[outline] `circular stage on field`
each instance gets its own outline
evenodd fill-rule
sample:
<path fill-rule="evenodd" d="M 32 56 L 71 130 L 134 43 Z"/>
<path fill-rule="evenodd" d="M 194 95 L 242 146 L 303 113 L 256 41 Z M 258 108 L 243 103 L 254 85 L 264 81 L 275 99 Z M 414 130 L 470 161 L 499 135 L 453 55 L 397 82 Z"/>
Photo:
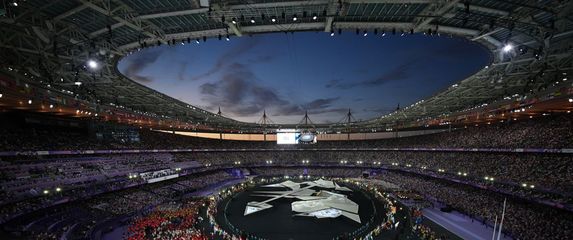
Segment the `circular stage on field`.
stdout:
<path fill-rule="evenodd" d="M 251 234 L 255 236 L 267 239 L 271 239 L 288 240 L 292 239 L 299 240 L 309 240 L 332 239 L 336 237 L 340 237 L 364 227 L 376 214 L 376 209 L 382 206 L 375 206 L 374 200 L 364 192 L 358 189 L 351 188 L 352 191 L 339 191 L 332 189 L 326 189 L 318 187 L 309 187 L 308 189 L 313 190 L 318 194 L 321 190 L 344 195 L 351 201 L 359 205 L 357 214 L 360 218 L 361 224 L 345 216 L 318 218 L 311 216 L 295 216 L 295 214 L 300 214 L 291 210 L 291 203 L 302 200 L 294 198 L 289 198 L 281 197 L 267 203 L 273 207 L 245 215 L 244 214 L 248 202 L 264 202 L 272 197 L 267 197 L 255 196 L 263 191 L 268 192 L 291 191 L 292 189 L 285 187 L 264 187 L 260 185 L 236 194 L 222 202 L 219 207 L 221 213 L 225 213 L 229 223 L 239 230 L 245 235 Z M 309 186 L 302 184 L 301 188 Z M 219 216 L 224 219 L 225 216 Z"/>

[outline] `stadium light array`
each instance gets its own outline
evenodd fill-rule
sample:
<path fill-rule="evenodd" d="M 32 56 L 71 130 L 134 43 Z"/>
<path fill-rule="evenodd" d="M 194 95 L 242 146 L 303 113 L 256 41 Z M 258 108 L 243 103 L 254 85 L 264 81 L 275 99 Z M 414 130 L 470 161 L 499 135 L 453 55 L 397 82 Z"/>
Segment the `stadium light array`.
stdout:
<path fill-rule="evenodd" d="M 97 68 L 99 64 L 97 63 L 98 62 L 92 59 L 89 59 L 87 63 L 89 68 L 94 69 L 96 69 Z"/>
<path fill-rule="evenodd" d="M 502 49 L 503 51 L 507 53 L 508 52 L 512 50 L 513 49 L 513 45 L 509 43 L 508 43 L 504 45 Z"/>

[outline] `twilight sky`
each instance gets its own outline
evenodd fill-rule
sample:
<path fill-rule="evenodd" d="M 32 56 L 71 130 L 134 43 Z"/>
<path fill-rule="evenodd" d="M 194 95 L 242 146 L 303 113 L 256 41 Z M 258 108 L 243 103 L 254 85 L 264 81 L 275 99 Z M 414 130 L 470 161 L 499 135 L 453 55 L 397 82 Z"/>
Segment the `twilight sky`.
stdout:
<path fill-rule="evenodd" d="M 380 116 L 395 109 L 397 105 L 406 106 L 436 93 L 476 72 L 489 63 L 490 53 L 480 46 L 464 39 L 433 36 L 425 36 L 421 34 L 409 35 L 364 36 L 348 32 L 332 37 L 326 32 L 298 32 L 293 34 L 280 33 L 235 37 L 230 41 L 210 39 L 205 42 L 171 46 L 164 45 L 143 50 L 122 59 L 118 65 L 119 71 L 133 80 L 192 105 L 214 112 L 220 107 L 224 115 L 241 121 L 254 122 L 259 121 L 264 108 L 274 123 L 299 123 L 306 109 L 314 123 L 337 122 L 343 119 L 350 108 L 356 120 L 364 120 Z"/>

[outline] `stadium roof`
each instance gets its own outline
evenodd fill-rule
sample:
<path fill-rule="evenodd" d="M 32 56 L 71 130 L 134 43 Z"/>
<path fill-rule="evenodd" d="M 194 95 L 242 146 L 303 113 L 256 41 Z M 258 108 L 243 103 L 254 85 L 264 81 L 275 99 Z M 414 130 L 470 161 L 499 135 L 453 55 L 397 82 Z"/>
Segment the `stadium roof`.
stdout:
<path fill-rule="evenodd" d="M 365 127 L 424 120 L 457 113 L 496 102 L 520 99 L 563 84 L 555 81 L 571 71 L 573 52 L 570 41 L 573 35 L 573 3 L 569 1 L 508 0 L 504 1 L 484 0 L 461 1 L 451 0 L 313 0 L 309 1 L 169 0 L 156 1 L 148 0 L 35 0 L 5 1 L 4 16 L 0 17 L 0 65 L 24 68 L 52 84 L 64 88 L 71 88 L 79 81 L 87 91 L 80 97 L 99 104 L 115 103 L 137 111 L 173 117 L 181 120 L 237 128 L 257 127 L 250 123 L 243 123 L 208 112 L 148 88 L 124 77 L 117 71 L 116 64 L 121 57 L 142 48 L 206 38 L 237 37 L 259 33 L 305 31 L 323 31 L 327 34 L 340 31 L 373 30 L 388 33 L 417 33 L 459 36 L 481 43 L 493 52 L 495 57 L 491 65 L 472 76 L 426 99 L 385 116 L 357 124 Z M 96 72 L 84 66 L 90 58 L 102 64 Z M 508 43 L 512 46 L 507 52 L 503 49 Z"/>

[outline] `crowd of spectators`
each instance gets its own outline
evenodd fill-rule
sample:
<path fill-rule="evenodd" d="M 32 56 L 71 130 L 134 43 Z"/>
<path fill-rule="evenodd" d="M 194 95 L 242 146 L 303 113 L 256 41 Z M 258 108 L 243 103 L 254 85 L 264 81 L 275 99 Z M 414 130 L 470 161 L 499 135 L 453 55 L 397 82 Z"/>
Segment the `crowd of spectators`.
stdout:
<path fill-rule="evenodd" d="M 81 201 L 83 206 L 87 208 L 99 210 L 114 215 L 120 215 L 136 211 L 146 207 L 156 205 L 168 200 L 180 197 L 190 192 L 216 183 L 234 178 L 234 177 L 222 171 L 209 172 L 193 174 L 166 181 L 153 184 L 141 185 L 134 187 L 132 181 L 114 182 L 99 187 L 107 189 L 104 191 L 90 191 L 91 188 L 72 191 L 63 190 L 61 194 L 43 195 L 39 197 L 27 199 L 6 204 L 0 205 L 0 223 L 37 210 L 48 207 L 56 203 L 60 203 L 64 200 L 71 202 L 72 200 Z M 125 187 L 130 187 L 123 190 L 120 190 Z"/>
<path fill-rule="evenodd" d="M 570 180 L 573 176 L 573 157 L 569 154 L 534 153 L 448 152 L 424 151 L 377 151 L 355 150 L 347 151 L 325 150 L 321 151 L 303 150 L 291 151 L 244 151 L 232 152 L 224 151 L 177 153 L 153 153 L 97 155 L 82 157 L 63 157 L 35 159 L 20 159 L 0 162 L 0 187 L 1 205 L 6 205 L 15 211 L 29 211 L 63 198 L 73 198 L 84 197 L 145 182 L 143 178 L 128 178 L 131 174 L 167 169 L 174 173 L 178 165 L 196 166 L 180 172 L 226 168 L 252 168 L 253 174 L 270 175 L 315 175 L 313 167 L 321 167 L 340 168 L 357 176 L 369 169 L 398 169 L 425 175 L 431 175 L 474 183 L 494 191 L 507 192 L 525 198 L 531 198 L 568 206 L 573 204 L 573 184 Z M 162 196 L 171 196 L 175 190 L 186 187 L 185 182 L 166 189 L 155 190 Z M 303 167 L 310 166 L 305 172 L 301 169 L 293 170 L 284 167 Z M 344 172 L 334 171 L 331 175 L 347 176 Z M 0 208 L 1 216 L 9 216 L 4 209 Z M 201 181 L 196 178 L 188 181 Z"/>
<path fill-rule="evenodd" d="M 477 219 L 481 219 L 485 222 L 491 222 L 495 215 L 500 215 L 502 202 L 504 197 L 508 197 L 508 207 L 506 211 L 506 218 L 505 229 L 517 239 L 564 239 L 572 233 L 573 221 L 569 212 L 533 203 L 475 187 L 446 180 L 398 170 L 387 170 L 380 173 L 377 169 L 375 174 L 369 176 L 400 186 L 402 189 L 416 192 L 426 197 L 451 206 L 455 209 Z M 183 177 L 154 184 L 149 184 L 97 196 L 79 203 L 73 203 L 65 209 L 73 209 L 79 205 L 86 209 L 100 213 L 104 213 L 108 216 L 129 214 L 173 201 L 186 192 L 232 178 L 229 174 L 222 171 Z M 301 176 L 322 176 L 359 177 L 370 172 L 363 168 L 337 167 L 242 167 L 242 171 L 247 174 L 263 176 L 291 176 L 295 178 Z M 194 208 L 192 204 L 175 211 L 162 211 L 169 217 L 161 218 L 142 218 L 138 226 L 157 224 L 161 232 L 146 232 L 144 236 L 164 236 L 157 234 L 167 234 L 175 239 L 189 239 L 191 235 L 197 239 L 209 239 L 208 235 L 203 235 L 189 227 L 187 231 L 179 231 L 177 226 L 186 221 L 180 218 L 189 217 L 190 224 L 195 217 L 189 209 Z M 423 226 L 419 226 L 415 231 L 428 239 L 432 239 L 432 232 Z M 52 236 L 59 237 L 72 227 L 65 225 Z M 50 233 L 46 231 L 37 231 L 34 236 L 49 238 Z M 61 214 L 53 210 L 51 214 L 57 213 L 59 217 L 65 216 L 74 217 L 75 215 L 67 213 Z M 131 234 L 132 239 L 141 239 L 141 234 Z M 133 231 L 141 233 L 141 228 L 135 227 Z M 95 220 L 85 223 L 95 225 Z M 179 219 L 175 223 L 172 219 Z M 167 233 L 163 229 L 170 229 Z"/>
<path fill-rule="evenodd" d="M 193 160 L 212 167 L 219 166 L 266 166 L 307 165 L 311 166 L 324 165 L 349 166 L 367 168 L 389 167 L 434 174 L 482 183 L 493 184 L 489 179 L 493 179 L 497 186 L 504 184 L 523 194 L 532 194 L 536 191 L 556 192 L 550 197 L 561 202 L 566 202 L 572 200 L 570 194 L 573 190 L 573 184 L 570 180 L 573 176 L 573 156 L 568 154 L 530 153 L 463 152 L 406 151 L 405 151 L 280 151 L 220 152 L 205 152 L 179 153 L 174 155 L 175 161 L 188 161 Z M 527 188 L 523 188 L 522 184 L 527 184 Z"/>
<path fill-rule="evenodd" d="M 573 205 L 573 155 L 566 153 L 550 153 L 417 150 L 373 149 L 378 148 L 490 148 L 505 149 L 528 148 L 573 148 L 573 121 L 570 114 L 515 121 L 464 127 L 447 132 L 413 137 L 362 141 L 326 141 L 311 145 L 278 145 L 274 142 L 227 141 L 197 138 L 140 129 L 140 142 L 98 141 L 88 136 L 87 132 L 44 128 L 0 128 L 0 151 L 80 150 L 93 149 L 211 149 L 209 151 L 147 153 L 84 154 L 70 155 L 25 155 L 0 157 L 0 222 L 59 203 L 80 200 L 89 208 L 112 214 L 126 214 L 159 204 L 189 191 L 229 178 L 224 172 L 193 178 L 180 177 L 175 180 L 148 186 L 132 187 L 145 184 L 146 179 L 135 177 L 142 173 L 164 170 L 170 173 L 192 173 L 196 171 L 213 171 L 230 168 L 242 169 L 254 175 L 279 176 L 332 176 L 355 177 L 374 169 L 387 169 L 410 173 L 405 175 L 394 172 L 383 175 L 396 180 L 389 181 L 440 199 L 469 214 L 491 220 L 491 215 L 483 207 L 464 205 L 482 200 L 488 208 L 499 202 L 500 193 L 512 195 L 512 208 L 509 212 L 524 219 L 546 219 L 556 216 L 564 216 L 549 228 L 563 228 L 566 233 L 571 231 L 567 216 L 557 209 L 549 207 L 547 211 L 535 204 L 522 204 L 531 200 L 537 200 L 571 209 Z M 536 224 L 522 224 L 510 217 L 508 230 L 525 237 L 541 238 L 546 237 Z M 451 180 L 478 186 L 481 190 L 465 185 L 461 186 Z M 133 187 L 122 191 L 116 190 Z"/>
<path fill-rule="evenodd" d="M 323 168 L 303 168 L 299 167 L 287 168 L 282 167 L 282 168 L 271 167 L 269 168 L 251 168 L 252 171 L 249 173 L 261 176 L 277 176 L 282 177 L 286 176 L 294 178 L 307 177 L 307 176 L 316 177 L 360 177 L 362 173 L 362 169 L 356 168 L 335 168 L 331 167 Z"/>
<path fill-rule="evenodd" d="M 504 230 L 506 230 L 516 239 L 568 239 L 573 233 L 573 219 L 571 213 L 566 211 L 513 198 L 509 196 L 496 193 L 486 190 L 462 184 L 429 177 L 425 177 L 415 174 L 395 172 L 388 172 L 376 176 L 376 178 L 385 181 L 396 184 L 405 189 L 412 190 L 452 207 L 457 210 L 470 216 L 480 218 L 485 223 L 494 221 L 495 216 L 501 217 L 503 202 L 507 197 L 507 206 L 505 214 Z"/>
<path fill-rule="evenodd" d="M 28 159 L 7 159 L 4 161 L 0 161 L 0 196 L 2 196 L 0 203 L 20 197 L 21 195 L 28 196 L 35 196 L 43 194 L 44 190 L 54 190 L 66 186 L 68 191 L 73 185 L 92 184 L 95 182 L 101 182 L 107 179 L 126 176 L 130 173 L 144 172 L 154 170 L 161 166 L 165 168 L 172 167 L 172 154 L 150 153 L 148 154 L 114 154 L 114 155 L 58 157 L 39 159 L 32 157 Z"/>
<path fill-rule="evenodd" d="M 123 239 L 134 240 L 159 239 L 180 240 L 205 240 L 210 239 L 201 230 L 201 228 L 198 223 L 200 221 L 199 210 L 208 201 L 203 200 L 199 201 L 190 201 L 183 204 L 184 205 L 166 209 L 159 208 L 148 215 L 135 219 L 128 229 L 127 234 Z"/>
<path fill-rule="evenodd" d="M 408 137 L 361 141 L 320 141 L 316 144 L 308 145 L 278 145 L 274 142 L 259 142 L 220 140 L 185 136 L 144 129 L 139 130 L 140 141 L 129 142 L 107 141 L 99 141 L 89 135 L 87 130 L 79 130 L 69 131 L 58 129 L 36 127 L 6 128 L 0 129 L 0 151 L 73 150 L 116 149 L 186 149 L 213 148 L 238 149 L 247 148 L 267 149 L 320 148 L 378 148 L 383 147 L 392 148 L 397 147 L 410 148 L 415 147 L 438 148 L 493 148 L 504 149 L 527 148 L 543 148 L 550 149 L 573 148 L 573 134 L 571 130 L 573 126 L 573 115 L 569 114 L 559 115 L 542 116 L 531 119 L 517 120 L 510 120 L 488 124 L 460 126 L 453 127 L 451 131 L 440 133 Z"/>

